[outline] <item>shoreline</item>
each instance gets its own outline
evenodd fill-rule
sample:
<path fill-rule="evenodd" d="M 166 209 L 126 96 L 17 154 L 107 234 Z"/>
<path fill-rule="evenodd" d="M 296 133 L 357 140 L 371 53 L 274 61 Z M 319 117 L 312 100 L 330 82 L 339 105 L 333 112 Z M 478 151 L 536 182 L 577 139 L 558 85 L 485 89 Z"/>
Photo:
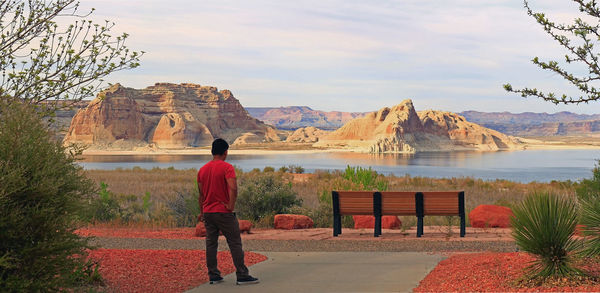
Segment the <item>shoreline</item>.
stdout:
<path fill-rule="evenodd" d="M 84 150 L 82 155 L 87 156 L 113 156 L 142 155 L 146 156 L 159 155 L 211 155 L 210 149 L 206 148 L 194 148 L 192 149 L 138 149 L 134 150 L 104 149 L 92 149 Z M 311 149 L 287 149 L 250 148 L 246 149 L 229 149 L 229 155 L 258 155 L 281 154 L 305 154 L 328 153 L 367 153 L 358 149 L 336 149 L 332 148 L 326 149 L 321 149 L 317 148 Z M 525 143 L 522 148 L 514 149 L 503 149 L 492 151 L 471 150 L 474 152 L 488 152 L 511 151 L 542 150 L 592 150 L 596 149 L 600 150 L 600 145 L 584 144 L 570 144 L 546 142 Z M 470 151 L 462 149 L 463 150 L 444 150 L 443 152 L 459 152 Z M 387 153 L 377 153 L 380 154 L 389 154 Z"/>

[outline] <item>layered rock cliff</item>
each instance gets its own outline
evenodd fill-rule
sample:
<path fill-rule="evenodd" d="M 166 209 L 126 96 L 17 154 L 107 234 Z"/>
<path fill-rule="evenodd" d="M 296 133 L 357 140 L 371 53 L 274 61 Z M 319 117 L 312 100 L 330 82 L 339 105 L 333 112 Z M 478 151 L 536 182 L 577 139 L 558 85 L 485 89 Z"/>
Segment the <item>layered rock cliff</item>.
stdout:
<path fill-rule="evenodd" d="M 339 129 L 320 139 L 314 146 L 327 147 L 344 147 L 364 151 L 379 153 L 393 152 L 398 153 L 410 153 L 426 151 L 475 150 L 494 150 L 520 148 L 520 142 L 516 139 L 467 121 L 464 117 L 450 112 L 430 111 L 416 112 L 411 100 L 406 100 L 391 108 L 386 107 L 376 112 L 369 113 L 364 117 L 352 120 Z"/>
<path fill-rule="evenodd" d="M 151 144 L 164 148 L 178 148 L 204 146 L 210 145 L 214 138 L 221 137 L 232 143 L 267 142 L 280 140 L 274 128 L 250 116 L 229 90 L 218 91 L 215 87 L 185 84 L 158 83 L 144 89 L 127 88 L 117 84 L 99 94 L 86 108 L 81 110 L 74 116 L 64 142 L 69 143 L 81 143 L 91 145 L 107 145 L 120 140 Z"/>

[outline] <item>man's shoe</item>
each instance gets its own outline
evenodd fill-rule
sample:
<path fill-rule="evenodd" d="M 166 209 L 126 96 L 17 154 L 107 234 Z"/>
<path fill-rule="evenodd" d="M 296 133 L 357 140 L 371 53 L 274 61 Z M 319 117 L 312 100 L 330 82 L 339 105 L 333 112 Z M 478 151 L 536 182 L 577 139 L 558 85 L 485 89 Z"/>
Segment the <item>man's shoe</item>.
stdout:
<path fill-rule="evenodd" d="M 238 278 L 236 283 L 237 285 L 241 285 L 254 284 L 259 283 L 259 281 L 258 279 L 251 276 L 247 276 L 249 277 L 242 278 Z"/>
<path fill-rule="evenodd" d="M 217 284 L 222 282 L 225 280 L 220 276 L 216 277 L 211 277 L 210 280 L 210 284 Z"/>

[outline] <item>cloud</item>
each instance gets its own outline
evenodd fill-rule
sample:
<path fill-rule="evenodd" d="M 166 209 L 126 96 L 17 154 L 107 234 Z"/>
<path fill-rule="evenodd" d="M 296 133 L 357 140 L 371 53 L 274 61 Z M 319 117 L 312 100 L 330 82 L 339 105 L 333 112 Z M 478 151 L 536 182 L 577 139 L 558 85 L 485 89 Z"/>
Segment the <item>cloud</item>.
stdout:
<path fill-rule="evenodd" d="M 534 99 L 525 99 L 503 92 L 502 84 L 508 82 L 521 85 L 558 87 L 560 91 L 570 91 L 569 85 L 560 82 L 560 78 L 537 69 L 530 61 L 533 56 L 560 59 L 564 54 L 525 11 L 520 1 L 499 0 L 415 1 L 365 1 L 343 0 L 319 1 L 286 1 L 264 0 L 249 1 L 135 0 L 89 0 L 82 3 L 84 10 L 94 6 L 97 10 L 92 16 L 97 20 L 109 19 L 117 23 L 116 32 L 126 31 L 131 34 L 129 45 L 132 49 L 148 51 L 139 69 L 117 73 L 109 80 L 136 87 L 144 87 L 159 81 L 192 82 L 230 89 L 246 105 L 258 106 L 307 105 L 317 109 L 358 111 L 392 105 L 407 97 L 415 98 L 415 105 L 453 111 L 471 110 L 498 111 L 555 111 L 598 112 L 600 107 L 595 105 L 560 107 Z M 531 2 L 533 7 L 561 20 L 568 21 L 574 18 L 576 12 L 568 2 L 555 0 Z"/>

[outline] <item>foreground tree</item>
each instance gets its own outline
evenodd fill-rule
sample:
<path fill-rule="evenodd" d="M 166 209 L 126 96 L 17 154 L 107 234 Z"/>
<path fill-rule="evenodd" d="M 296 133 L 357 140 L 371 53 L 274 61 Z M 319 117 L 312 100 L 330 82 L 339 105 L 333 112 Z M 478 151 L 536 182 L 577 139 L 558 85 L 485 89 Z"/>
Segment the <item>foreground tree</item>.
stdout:
<path fill-rule="evenodd" d="M 540 90 L 533 88 L 514 89 L 510 83 L 503 86 L 507 91 L 517 93 L 524 97 L 537 97 L 556 104 L 573 104 L 586 103 L 600 99 L 600 88 L 597 87 L 600 80 L 600 67 L 599 63 L 600 53 L 596 50 L 595 45 L 600 39 L 600 8 L 596 0 L 587 1 L 581 0 L 572 0 L 586 20 L 577 17 L 572 24 L 556 23 L 547 18 L 544 13 L 534 12 L 526 0 L 524 4 L 528 14 L 534 18 L 543 27 L 546 32 L 566 50 L 565 63 L 582 66 L 588 73 L 580 74 L 574 73 L 577 67 L 568 70 L 557 61 L 543 61 L 536 57 L 532 58 L 533 63 L 541 68 L 552 72 L 562 77 L 575 87 L 582 94 L 576 98 L 565 94 L 557 94 L 553 92 Z"/>
<path fill-rule="evenodd" d="M 74 160 L 79 150 L 72 148 L 67 149 L 53 139 L 44 120 L 56 110 L 94 94 L 102 83 L 102 78 L 116 71 L 137 67 L 141 53 L 131 51 L 124 45 L 127 35 L 112 37 L 109 33 L 114 24 L 97 25 L 78 13 L 79 3 L 73 0 L 0 0 L 0 287 L 2 292 L 68 291 L 96 274 L 86 263 L 87 240 L 73 232 L 80 225 L 86 201 L 94 191 L 92 183 L 86 178 Z M 65 28 L 57 24 L 71 20 L 75 23 Z"/>
<path fill-rule="evenodd" d="M 56 291 L 81 285 L 86 259 L 87 240 L 73 233 L 81 223 L 79 214 L 84 210 L 85 199 L 93 192 L 92 182 L 86 178 L 75 161 L 74 154 L 67 152 L 60 142 L 54 140 L 36 111 L 26 105 L 14 103 L 0 106 L 0 283 L 1 291 L 18 292 Z"/>
<path fill-rule="evenodd" d="M 101 85 L 104 77 L 116 71 L 139 67 L 139 58 L 143 53 L 131 51 L 125 46 L 126 34 L 114 37 L 109 34 L 115 24 L 107 22 L 101 25 L 85 19 L 86 15 L 81 15 L 78 10 L 79 2 L 72 0 L 56 0 L 52 1 L 36 0 L 8 0 L 0 2 L 0 98 L 11 101 L 24 101 L 31 104 L 41 104 L 46 101 L 40 108 L 45 108 L 44 114 L 51 114 L 53 109 L 67 107 L 71 103 L 93 95 Z M 58 19 L 62 22 L 71 18 L 74 23 L 64 28 L 57 24 Z"/>

